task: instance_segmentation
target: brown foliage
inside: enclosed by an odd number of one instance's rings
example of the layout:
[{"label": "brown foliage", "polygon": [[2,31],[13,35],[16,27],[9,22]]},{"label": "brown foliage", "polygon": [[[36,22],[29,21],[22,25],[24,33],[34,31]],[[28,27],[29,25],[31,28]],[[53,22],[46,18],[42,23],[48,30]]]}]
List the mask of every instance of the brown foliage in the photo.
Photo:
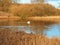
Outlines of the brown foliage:
[{"label": "brown foliage", "polygon": [[24,32],[20,31],[21,32],[17,32],[10,30],[6,30],[8,29],[4,30],[0,30],[0,45],[36,45],[34,44],[39,45],[60,45],[60,40],[59,40],[56,38],[48,39],[47,37],[36,34],[37,35],[33,34],[28,34]]},{"label": "brown foliage", "polygon": [[19,16],[24,16],[22,17],[31,16],[45,16],[49,15],[47,16],[54,15],[58,15],[60,11],[60,10],[59,10],[52,6],[48,4],[22,4],[18,5],[12,5],[10,8],[10,12],[11,12],[16,15]]},{"label": "brown foliage", "polygon": [[0,11],[5,11],[6,13],[9,9],[10,4],[11,6],[11,0],[0,0]]}]

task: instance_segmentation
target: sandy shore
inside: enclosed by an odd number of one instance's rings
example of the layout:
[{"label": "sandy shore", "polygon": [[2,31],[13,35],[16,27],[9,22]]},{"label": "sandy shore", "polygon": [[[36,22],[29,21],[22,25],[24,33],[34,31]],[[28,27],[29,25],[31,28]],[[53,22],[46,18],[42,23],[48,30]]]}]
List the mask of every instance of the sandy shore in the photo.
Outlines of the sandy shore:
[{"label": "sandy shore", "polygon": [[[29,17],[25,18],[28,20],[37,21],[44,21],[49,22],[47,21],[55,22],[53,21],[58,22],[60,22],[60,16],[43,16],[41,17]],[[0,16],[0,19],[10,19],[17,20],[21,18],[17,16],[9,16],[11,17],[5,16]]]},{"label": "sandy shore", "polygon": [[28,20],[37,21],[51,21],[54,22],[52,21],[59,22],[60,22],[60,16],[44,16],[46,17],[43,16],[41,17],[29,17]]}]

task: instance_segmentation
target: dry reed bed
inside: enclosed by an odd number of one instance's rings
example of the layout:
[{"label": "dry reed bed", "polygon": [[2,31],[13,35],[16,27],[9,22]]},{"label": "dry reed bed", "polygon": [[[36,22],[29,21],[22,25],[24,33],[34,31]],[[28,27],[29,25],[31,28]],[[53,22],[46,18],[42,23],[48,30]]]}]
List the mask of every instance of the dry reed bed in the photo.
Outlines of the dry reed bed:
[{"label": "dry reed bed", "polygon": [[21,32],[17,32],[10,30],[6,30],[8,29],[4,30],[0,30],[0,45],[60,45],[60,40],[56,38],[48,39],[47,37],[36,34],[37,35],[33,34],[28,34],[24,32],[20,31]]}]

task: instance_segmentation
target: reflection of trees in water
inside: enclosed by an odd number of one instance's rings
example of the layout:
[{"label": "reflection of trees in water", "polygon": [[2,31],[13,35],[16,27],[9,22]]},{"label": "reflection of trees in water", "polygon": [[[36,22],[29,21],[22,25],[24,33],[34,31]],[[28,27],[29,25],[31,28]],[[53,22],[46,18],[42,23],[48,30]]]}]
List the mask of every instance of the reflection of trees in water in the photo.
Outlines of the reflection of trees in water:
[{"label": "reflection of trees in water", "polygon": [[32,28],[32,32],[34,32],[36,34],[46,35],[46,31],[48,31],[49,24],[50,25],[52,25],[56,23],[54,22],[47,22],[43,21],[45,22],[41,21],[33,21],[31,22]]},{"label": "reflection of trees in water", "polygon": [[17,25],[16,20],[5,19],[1,19],[0,22],[0,26],[10,26]]},{"label": "reflection of trees in water", "polygon": [[[15,20],[0,20],[0,26],[27,26],[27,28],[23,28],[23,31],[30,30],[32,33],[44,35],[47,33],[45,33],[48,29],[49,25],[53,25],[55,23],[53,22],[47,22],[43,21],[45,22],[41,21],[31,21],[30,27],[31,26],[30,28],[29,25],[27,23],[23,23],[28,21],[26,20],[27,21],[23,20],[25,21]],[[18,28],[10,28],[13,30],[18,30]],[[21,27],[20,29],[22,30]]]},{"label": "reflection of trees in water", "polygon": [[0,26],[5,26],[6,25],[7,26],[8,25],[8,21],[0,20]]}]

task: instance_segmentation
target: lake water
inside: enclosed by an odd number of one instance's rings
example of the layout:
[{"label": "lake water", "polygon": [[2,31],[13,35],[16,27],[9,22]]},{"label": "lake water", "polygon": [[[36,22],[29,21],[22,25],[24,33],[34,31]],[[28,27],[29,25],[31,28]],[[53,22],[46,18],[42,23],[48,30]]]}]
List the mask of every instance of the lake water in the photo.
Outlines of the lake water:
[{"label": "lake water", "polygon": [[27,24],[27,21],[14,20],[9,20],[1,19],[0,22],[0,30],[6,29],[18,31],[25,31],[27,33],[31,33],[31,32],[35,34],[43,34],[49,37],[55,37],[53,36],[57,37],[60,37],[60,21],[59,23],[55,23],[45,22],[47,23],[43,22],[37,22],[31,21],[31,24]]}]

